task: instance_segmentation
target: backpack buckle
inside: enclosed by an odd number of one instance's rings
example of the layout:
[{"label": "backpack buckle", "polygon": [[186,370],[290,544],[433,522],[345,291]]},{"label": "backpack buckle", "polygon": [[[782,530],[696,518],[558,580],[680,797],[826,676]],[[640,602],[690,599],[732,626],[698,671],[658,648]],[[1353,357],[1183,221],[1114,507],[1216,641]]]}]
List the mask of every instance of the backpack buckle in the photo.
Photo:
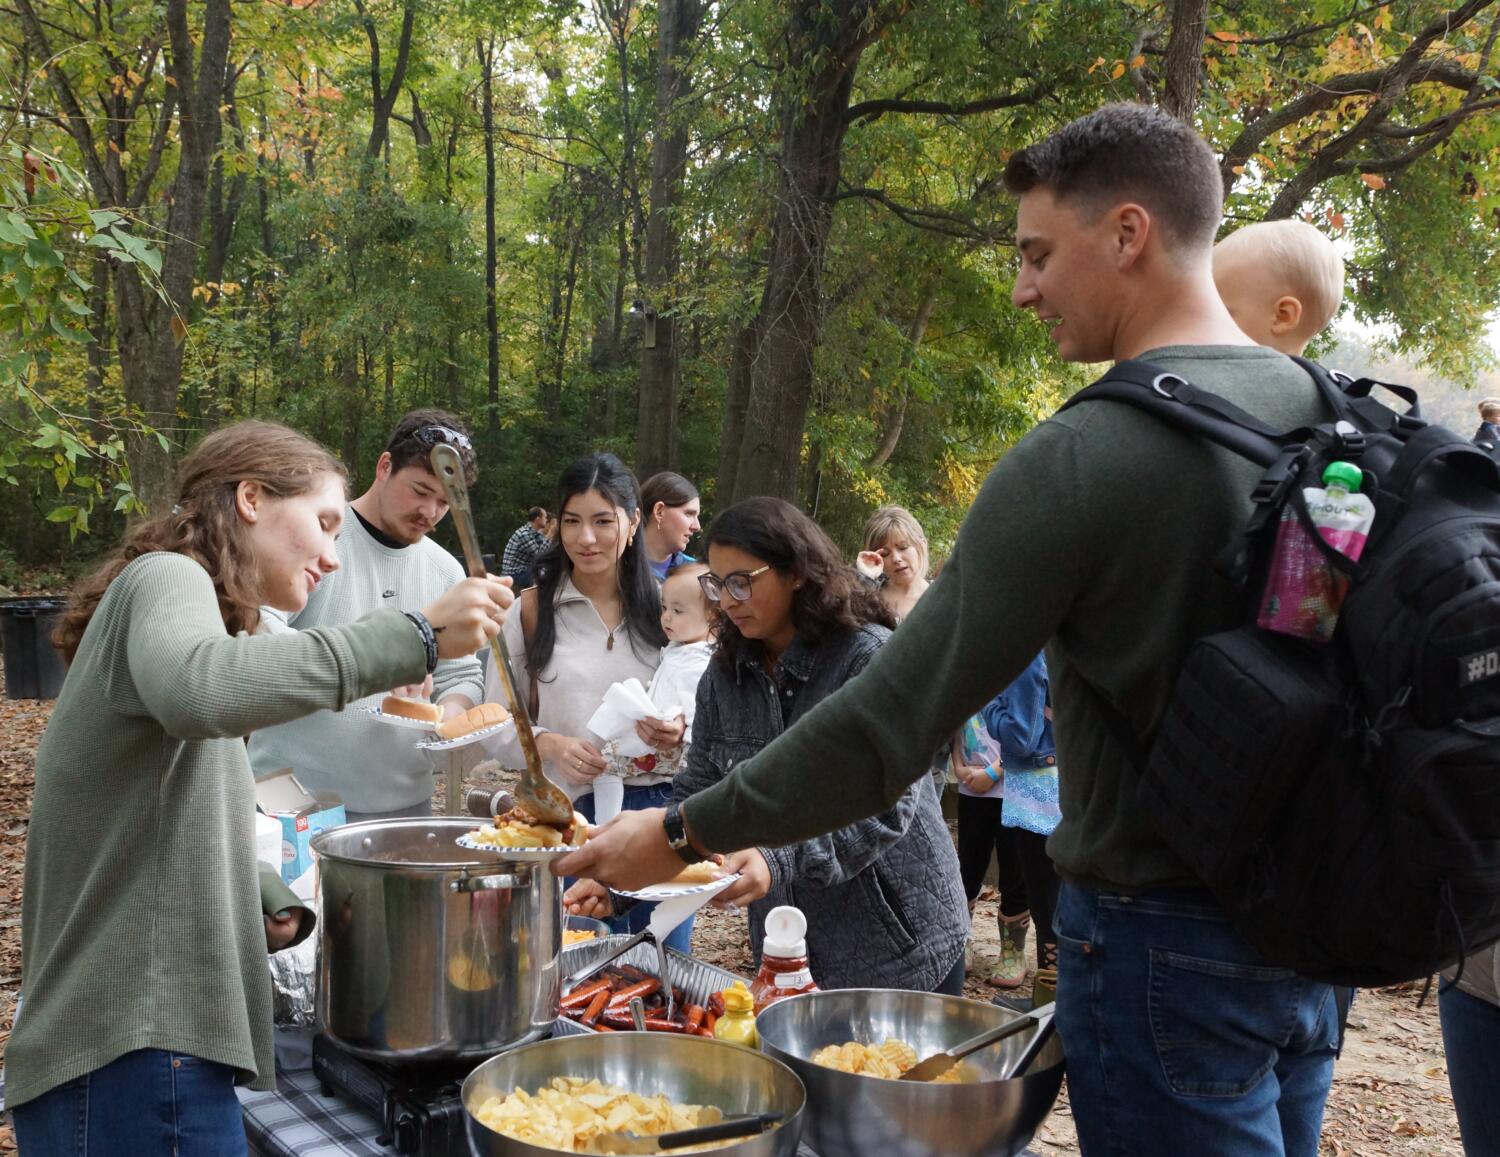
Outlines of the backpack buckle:
[{"label": "backpack buckle", "polygon": [[1419,431],[1425,428],[1428,424],[1424,419],[1404,413],[1399,413],[1391,427],[1391,433],[1404,441],[1408,439]]},{"label": "backpack buckle", "polygon": [[1284,499],[1288,491],[1300,475],[1304,464],[1312,451],[1304,443],[1283,448],[1279,457],[1266,471],[1251,492],[1252,501],[1258,505],[1279,505]]},{"label": "backpack buckle", "polygon": [[1335,423],[1334,430],[1330,443],[1335,454],[1340,457],[1357,457],[1362,455],[1368,444],[1367,436],[1351,423],[1344,420],[1340,420]]}]

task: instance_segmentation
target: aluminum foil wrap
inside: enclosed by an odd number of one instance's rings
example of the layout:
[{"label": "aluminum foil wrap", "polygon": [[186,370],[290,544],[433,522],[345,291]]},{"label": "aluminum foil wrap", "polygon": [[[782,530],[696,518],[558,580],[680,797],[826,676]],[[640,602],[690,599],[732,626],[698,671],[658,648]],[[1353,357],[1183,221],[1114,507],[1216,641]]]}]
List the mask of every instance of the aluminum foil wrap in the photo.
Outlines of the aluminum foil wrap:
[{"label": "aluminum foil wrap", "polygon": [[[272,980],[274,1025],[280,1028],[314,1028],[316,1023],[316,991],[321,937],[315,925],[311,934],[294,946],[269,955],[269,967]],[[289,885],[316,918],[321,919],[317,894],[317,863]]]}]

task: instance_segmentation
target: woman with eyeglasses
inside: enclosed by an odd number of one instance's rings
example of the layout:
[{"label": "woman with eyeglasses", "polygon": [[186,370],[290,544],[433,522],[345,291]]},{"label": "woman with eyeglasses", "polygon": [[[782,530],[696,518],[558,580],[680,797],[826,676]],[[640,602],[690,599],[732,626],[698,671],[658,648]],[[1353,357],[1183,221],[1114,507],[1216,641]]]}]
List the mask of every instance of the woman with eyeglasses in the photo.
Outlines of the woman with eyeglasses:
[{"label": "woman with eyeglasses", "polygon": [[[893,616],[875,592],[866,588],[822,529],[794,506],[777,498],[751,498],[715,518],[705,537],[709,570],[699,581],[721,616],[716,656],[699,684],[693,742],[671,790],[676,803],[720,780],[862,670],[889,634]],[[957,858],[930,777],[923,776],[890,811],[823,837],[781,848],[748,849],[725,857],[724,868],[742,877],[715,898],[717,905],[749,904],[752,945],[759,955],[766,912],[780,904],[796,904],[808,917],[807,940],[813,976],[823,988],[886,987],[961,994],[967,922]],[[612,898],[600,885],[585,879],[566,894],[570,911],[595,916],[613,910]],[[823,789],[817,768],[808,768],[805,789],[810,795]]]},{"label": "woman with eyeglasses", "polygon": [[[557,499],[559,524],[555,539],[533,564],[534,585],[519,597],[520,612],[506,624],[506,641],[516,665],[517,690],[536,724],[538,747],[549,775],[591,822],[595,817],[593,782],[606,771],[624,777],[623,810],[640,810],[662,806],[670,795],[670,778],[650,755],[634,761],[605,753],[586,726],[611,684],[633,678],[648,687],[667,640],[661,628],[661,595],[648,564],[638,487],[634,475],[614,454],[598,453],[574,462],[560,477]],[[666,757],[682,743],[686,722],[681,716],[667,724],[644,720],[637,729],[642,740]],[[486,744],[491,754],[507,766],[519,766],[523,756],[511,728]],[[487,675],[485,699],[504,702],[495,669]],[[687,952],[691,925],[684,925],[668,939],[670,946]],[[650,911],[637,911],[620,928],[635,931],[644,926]]]}]

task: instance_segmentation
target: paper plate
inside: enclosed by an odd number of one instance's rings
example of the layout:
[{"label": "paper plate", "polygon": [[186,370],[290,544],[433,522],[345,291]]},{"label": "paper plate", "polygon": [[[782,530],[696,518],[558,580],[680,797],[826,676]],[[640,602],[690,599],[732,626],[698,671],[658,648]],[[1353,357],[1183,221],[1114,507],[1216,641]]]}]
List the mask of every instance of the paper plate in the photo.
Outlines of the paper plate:
[{"label": "paper plate", "polygon": [[512,847],[481,843],[471,838],[471,834],[466,834],[456,838],[457,845],[469,850],[490,853],[503,860],[529,862],[544,862],[580,849],[572,846],[546,847]]},{"label": "paper plate", "polygon": [[450,740],[434,740],[416,743],[418,750],[430,751],[445,751],[461,748],[479,740],[495,735],[513,725],[513,721],[508,718],[502,722]]},{"label": "paper plate", "polygon": [[360,710],[383,722],[400,727],[432,733],[437,724],[401,716],[384,713],[379,707],[361,706]]},{"label": "paper plate", "polygon": [[738,872],[709,882],[696,884],[676,884],[670,882],[654,885],[638,890],[612,889],[622,895],[645,901],[659,902],[682,897],[717,893],[741,877]]}]

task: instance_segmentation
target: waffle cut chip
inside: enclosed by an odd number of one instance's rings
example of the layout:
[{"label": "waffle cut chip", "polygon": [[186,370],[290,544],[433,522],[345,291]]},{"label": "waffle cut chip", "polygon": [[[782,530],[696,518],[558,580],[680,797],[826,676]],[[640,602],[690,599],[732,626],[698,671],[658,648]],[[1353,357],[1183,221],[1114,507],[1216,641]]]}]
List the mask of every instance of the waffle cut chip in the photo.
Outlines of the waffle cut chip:
[{"label": "waffle cut chip", "polygon": [[[878,1046],[857,1042],[826,1046],[814,1052],[811,1058],[812,1063],[850,1074],[896,1080],[916,1065],[919,1059],[914,1048],[904,1041],[888,1039]],[[968,1078],[964,1064],[959,1064],[933,1080],[934,1084],[964,1083]]]}]

